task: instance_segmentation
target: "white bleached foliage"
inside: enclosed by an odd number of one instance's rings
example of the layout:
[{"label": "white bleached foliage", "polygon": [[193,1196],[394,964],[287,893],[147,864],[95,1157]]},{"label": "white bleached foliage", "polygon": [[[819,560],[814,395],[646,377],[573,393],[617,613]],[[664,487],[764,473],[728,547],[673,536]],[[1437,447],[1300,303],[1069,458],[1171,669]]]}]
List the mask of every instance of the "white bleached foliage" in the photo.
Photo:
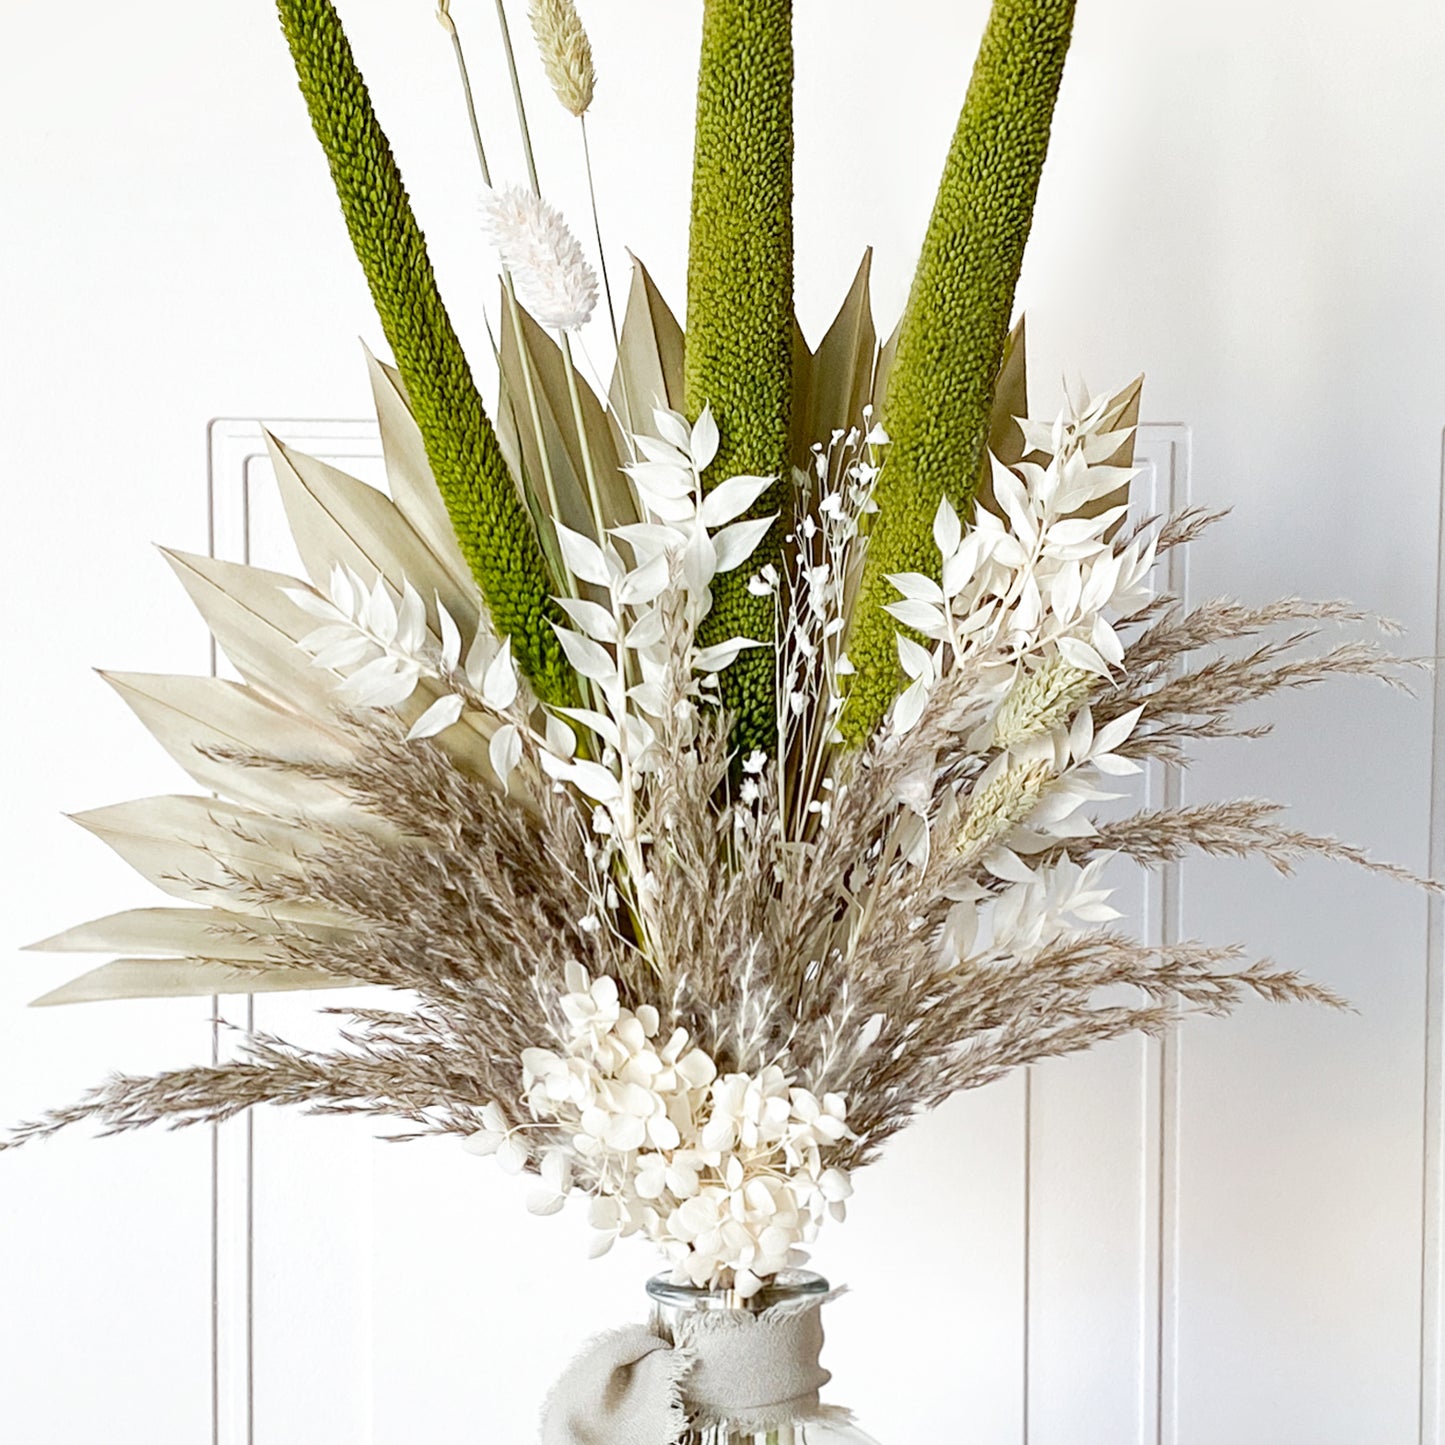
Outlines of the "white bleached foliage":
[{"label": "white bleached foliage", "polygon": [[980,505],[967,531],[945,497],[940,503],[933,531],[940,555],[940,580],[916,572],[889,578],[902,596],[886,608],[897,621],[934,644],[932,661],[922,658],[918,646],[900,634],[900,660],[911,681],[895,711],[894,727],[904,732],[916,722],[947,661],[977,668],[983,683],[1008,681],[1018,669],[1030,670],[1055,657],[1102,682],[1110,681],[1123,661],[1124,649],[1114,625],[1136,613],[1152,596],[1149,580],[1156,555],[1153,537],[1119,529],[1127,508],[1121,505],[1082,515],[1126,485],[1133,471],[1106,464],[1129,434],[1102,429],[1109,415],[1103,398],[1065,412],[1050,426],[1020,421],[1030,453],[1045,452],[1048,462],[991,463],[995,510]]},{"label": "white bleached foliage", "polygon": [[498,640],[482,617],[471,646],[463,659],[461,628],[438,597],[434,602],[436,633],[432,631],[425,602],[411,583],[403,578],[399,595],[380,575],[370,587],[350,568],[337,565],[331,573],[327,595],[300,587],[287,589],[291,600],[322,624],[300,639],[298,645],[311,655],[314,665],[339,673],[338,699],[354,708],[394,708],[408,702],[421,686],[440,693],[414,721],[407,736],[412,740],[435,736],[459,721],[468,706],[505,715],[523,692],[508,640]]},{"label": "white bleached foliage", "polygon": [[[542,1131],[536,1161],[541,1182],[528,1199],[533,1213],[555,1214],[574,1190],[590,1196],[589,1219],[598,1235],[593,1254],[605,1252],[616,1238],[641,1233],[663,1247],[678,1281],[705,1286],[726,1278],[744,1299],[756,1293],[768,1277],[807,1258],[803,1251],[826,1217],[842,1218],[852,1186],[845,1172],[826,1163],[826,1152],[849,1135],[846,1104],[840,1095],[817,1096],[793,1083],[777,1066],[720,1076],[713,1061],[682,1028],[664,1029],[658,1009],[646,1004],[634,1011],[622,1005],[615,981],[572,964],[559,1003],[559,1047],[526,1049],[521,1058],[521,1106]],[[532,1153],[528,1129],[509,1129],[495,1104],[467,1146],[515,1171]]]}]

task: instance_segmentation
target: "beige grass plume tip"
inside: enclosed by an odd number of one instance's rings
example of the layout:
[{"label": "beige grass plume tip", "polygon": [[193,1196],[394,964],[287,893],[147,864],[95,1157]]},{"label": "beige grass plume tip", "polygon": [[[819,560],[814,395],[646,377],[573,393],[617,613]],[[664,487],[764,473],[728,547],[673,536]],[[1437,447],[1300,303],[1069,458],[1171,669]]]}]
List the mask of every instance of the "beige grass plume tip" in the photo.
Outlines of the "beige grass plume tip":
[{"label": "beige grass plume tip", "polygon": [[596,77],[591,45],[572,0],[530,0],[529,13],[532,27],[548,78],[558,98],[566,109],[579,118],[588,110],[593,100]]}]

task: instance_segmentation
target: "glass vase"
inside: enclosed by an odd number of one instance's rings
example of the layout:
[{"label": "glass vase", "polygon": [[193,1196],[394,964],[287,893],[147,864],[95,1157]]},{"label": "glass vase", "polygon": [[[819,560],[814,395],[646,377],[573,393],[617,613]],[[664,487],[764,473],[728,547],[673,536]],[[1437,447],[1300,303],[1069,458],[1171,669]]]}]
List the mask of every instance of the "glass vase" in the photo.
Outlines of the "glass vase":
[{"label": "glass vase", "polygon": [[[679,1329],[688,1315],[706,1311],[748,1311],[756,1314],[780,1305],[804,1305],[810,1301],[823,1301],[831,1291],[827,1281],[812,1273],[796,1271],[781,1275],[751,1299],[744,1301],[732,1290],[710,1290],[672,1283],[666,1275],[650,1280],[646,1289],[652,1303],[653,1331],[673,1343]],[[695,1424],[680,1438],[679,1445],[878,1445],[872,1438],[836,1412],[838,1418],[806,1419],[765,1429],[746,1428],[725,1420]]]}]

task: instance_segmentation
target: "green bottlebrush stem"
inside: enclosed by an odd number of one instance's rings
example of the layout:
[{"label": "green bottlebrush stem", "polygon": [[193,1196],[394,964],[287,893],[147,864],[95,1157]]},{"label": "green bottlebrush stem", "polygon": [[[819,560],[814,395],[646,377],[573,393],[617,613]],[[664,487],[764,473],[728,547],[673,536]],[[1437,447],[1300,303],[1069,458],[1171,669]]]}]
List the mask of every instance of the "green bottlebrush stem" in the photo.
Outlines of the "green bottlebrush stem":
[{"label": "green bottlebrush stem", "polygon": [[550,624],[566,620],[551,598],[553,588],[532,524],[507,465],[438,290],[423,238],[386,137],[378,123],[339,18],[330,0],[278,0],[278,10],[313,126],[326,155],[347,226],[424,441],[430,466],[462,549],[500,634],[510,637],[518,663],[544,702],[575,702],[576,682]]},{"label": "green bottlebrush stem", "polygon": [[[693,417],[710,404],[719,423],[722,445],[706,479],[713,483],[741,473],[780,479],[760,499],[752,515],[779,512],[779,522],[748,565],[715,579],[713,607],[701,630],[705,644],[741,635],[771,641],[774,623],[773,600],[748,594],[747,578],[779,551],[790,521],[793,312],[792,127],[793,52],[791,0],[706,0],[699,77],[689,261],[685,377],[686,407]],[[738,751],[773,750],[776,737],[774,648],[747,649],[721,676],[723,701],[735,717]]]},{"label": "green bottlebrush stem", "polygon": [[1072,28],[1075,0],[995,0],[949,154],[902,324],[882,415],[891,440],[875,496],[880,508],[869,544],[848,655],[857,670],[842,721],[844,735],[855,744],[869,738],[896,696],[899,675],[893,619],[881,609],[897,596],[886,576],[911,570],[937,576],[938,556],[930,532],[940,498],[946,494],[962,516],[968,516],[981,473],[989,429],[993,395]]}]

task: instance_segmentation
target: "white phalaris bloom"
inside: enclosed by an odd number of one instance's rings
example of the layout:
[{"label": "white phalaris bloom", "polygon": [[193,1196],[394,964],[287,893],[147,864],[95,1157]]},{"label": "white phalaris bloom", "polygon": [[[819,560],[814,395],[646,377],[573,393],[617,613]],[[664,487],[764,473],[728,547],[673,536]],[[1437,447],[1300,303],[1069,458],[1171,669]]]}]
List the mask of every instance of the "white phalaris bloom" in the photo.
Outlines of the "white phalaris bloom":
[{"label": "white phalaris bloom", "polygon": [[540,196],[525,187],[511,186],[492,190],[485,200],[484,225],[505,269],[511,274],[520,302],[541,325],[564,331],[580,330],[591,317],[598,301],[597,275],[559,212]]},{"label": "white phalaris bloom", "polygon": [[[590,1194],[589,1219],[599,1235],[594,1254],[603,1253],[620,1236],[642,1233],[664,1248],[678,1280],[709,1286],[725,1284],[749,1298],[777,1271],[798,1262],[826,1216],[841,1218],[852,1189],[846,1172],[827,1163],[830,1150],[849,1136],[845,1099],[832,1093],[820,1099],[793,1084],[778,1066],[720,1076],[711,1058],[679,1027],[664,1035],[659,1011],[647,1004],[632,1010],[621,1004],[615,982],[572,964],[560,1003],[565,1039],[561,1049],[527,1049],[522,1057],[523,1107],[550,1140],[538,1159],[541,1182],[528,1201],[535,1213],[555,1214],[573,1189]],[[467,1148],[493,1156],[513,1172],[529,1159],[524,1130],[509,1129],[499,1107],[491,1105]]]},{"label": "white phalaris bloom", "polygon": [[534,34],[547,76],[558,99],[574,116],[582,117],[591,105],[595,91],[596,73],[590,42],[572,0],[531,0],[529,14]]}]

